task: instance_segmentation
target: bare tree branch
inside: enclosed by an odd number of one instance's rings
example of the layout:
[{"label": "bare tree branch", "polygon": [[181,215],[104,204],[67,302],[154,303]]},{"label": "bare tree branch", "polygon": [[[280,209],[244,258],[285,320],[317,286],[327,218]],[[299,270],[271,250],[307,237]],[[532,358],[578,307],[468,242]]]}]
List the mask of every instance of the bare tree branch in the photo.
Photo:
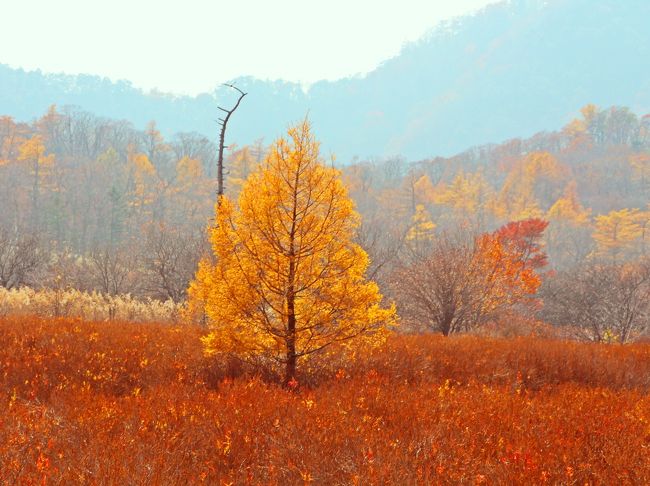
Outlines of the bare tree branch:
[{"label": "bare tree branch", "polygon": [[219,118],[221,128],[220,132],[218,157],[217,166],[217,176],[218,182],[217,197],[219,203],[224,193],[223,162],[223,155],[225,144],[225,134],[228,122],[233,113],[237,110],[242,100],[247,94],[235,86],[230,84],[223,84],[226,86],[239,92],[239,96],[235,104],[230,110],[219,106],[218,108],[227,114],[224,119]]}]

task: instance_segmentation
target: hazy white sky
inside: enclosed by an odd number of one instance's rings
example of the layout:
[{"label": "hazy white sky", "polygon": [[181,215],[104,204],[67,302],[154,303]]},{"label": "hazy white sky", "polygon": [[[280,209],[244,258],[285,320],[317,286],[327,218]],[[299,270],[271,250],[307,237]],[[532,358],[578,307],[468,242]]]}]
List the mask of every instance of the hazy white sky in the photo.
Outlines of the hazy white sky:
[{"label": "hazy white sky", "polygon": [[0,0],[0,10],[3,20],[0,29],[0,63],[48,72],[87,73],[132,81],[137,87],[189,94],[210,91],[217,84],[241,75],[253,75],[260,78],[283,79],[308,83],[321,79],[333,79],[369,71],[382,61],[398,53],[404,42],[415,40],[442,20],[474,11],[495,0],[160,0]]}]

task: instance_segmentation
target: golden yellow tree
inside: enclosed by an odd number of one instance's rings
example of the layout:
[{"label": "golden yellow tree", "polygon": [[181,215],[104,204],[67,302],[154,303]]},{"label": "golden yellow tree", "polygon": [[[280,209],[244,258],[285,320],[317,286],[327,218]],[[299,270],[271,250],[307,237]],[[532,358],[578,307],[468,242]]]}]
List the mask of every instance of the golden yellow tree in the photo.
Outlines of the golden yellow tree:
[{"label": "golden yellow tree", "polygon": [[575,181],[571,181],[566,187],[563,194],[551,207],[547,213],[547,219],[552,220],[561,220],[566,221],[576,226],[589,224],[590,216],[590,211],[585,209],[580,202],[577,193],[577,185]]},{"label": "golden yellow tree", "polygon": [[20,124],[15,122],[13,118],[8,116],[0,116],[0,166],[8,164],[14,161],[18,158],[19,150],[20,145],[23,143],[26,135],[24,127]]},{"label": "golden yellow tree", "polygon": [[545,237],[551,259],[556,265],[569,264],[576,264],[588,254],[593,243],[591,235],[592,231],[591,224],[591,211],[583,207],[578,196],[576,181],[570,181],[567,185],[562,196],[551,206],[546,215],[546,219],[551,223],[545,233]]},{"label": "golden yellow tree", "polygon": [[448,217],[457,222],[463,227],[468,227],[478,230],[485,226],[487,213],[494,210],[494,202],[495,196],[494,191],[486,180],[481,172],[467,174],[461,170],[450,184],[441,187],[434,194],[433,203],[450,207],[453,211],[447,214]]},{"label": "golden yellow tree", "polygon": [[436,189],[427,174],[423,174],[414,182],[413,187],[416,199],[419,203],[427,202],[431,203],[436,201],[435,200]]},{"label": "golden yellow tree", "polygon": [[190,305],[206,313],[211,331],[203,340],[207,354],[223,352],[233,353],[245,359],[260,356],[270,357],[284,367],[285,385],[295,379],[298,360],[340,343],[352,346],[362,341],[374,343],[383,341],[388,328],[395,320],[394,308],[381,308],[382,297],[376,284],[364,278],[369,261],[366,251],[352,241],[359,219],[340,177],[339,171],[323,165],[319,158],[319,148],[306,121],[288,130],[289,139],[280,138],[272,147],[265,161],[243,184],[237,206],[227,197],[221,197],[216,209],[216,224],[210,235],[215,264],[203,259],[189,290]]},{"label": "golden yellow tree", "polygon": [[412,243],[417,247],[431,242],[434,236],[434,231],[437,225],[431,220],[431,216],[423,204],[417,204],[415,212],[411,219],[411,226],[406,235],[406,240]]},{"label": "golden yellow tree", "polygon": [[610,257],[613,263],[618,263],[620,257],[633,248],[637,239],[641,237],[643,232],[640,222],[643,215],[638,209],[624,209],[611,212],[605,215],[598,215],[595,219],[595,229],[593,235],[596,245],[596,255],[603,257]]},{"label": "golden yellow tree", "polygon": [[32,222],[34,229],[38,229],[40,221],[40,193],[43,180],[48,174],[48,170],[53,166],[55,159],[54,154],[46,154],[46,149],[42,136],[36,135],[25,141],[19,148],[19,153],[18,160],[31,164],[31,172],[33,176],[32,203]]},{"label": "golden yellow tree", "polygon": [[142,211],[144,207],[151,204],[155,196],[155,183],[157,179],[157,172],[149,157],[145,154],[136,152],[134,146],[129,146],[127,160],[128,180],[127,185],[129,189],[130,201],[131,206],[138,209],[138,211]]},{"label": "golden yellow tree", "polygon": [[545,152],[531,152],[511,170],[501,189],[495,209],[497,216],[514,221],[526,219],[543,217],[544,213],[541,207],[556,199],[555,193],[559,183],[565,175],[565,169],[552,154]]}]

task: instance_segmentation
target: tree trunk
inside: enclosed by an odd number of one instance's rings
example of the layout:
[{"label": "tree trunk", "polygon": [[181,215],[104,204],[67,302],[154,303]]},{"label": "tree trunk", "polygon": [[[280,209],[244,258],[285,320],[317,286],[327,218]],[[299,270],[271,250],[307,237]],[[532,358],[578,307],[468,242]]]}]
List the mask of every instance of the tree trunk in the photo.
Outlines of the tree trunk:
[{"label": "tree trunk", "polygon": [[296,327],[295,304],[295,296],[293,293],[293,286],[291,285],[287,295],[287,333],[286,344],[287,348],[286,353],[286,366],[284,382],[284,386],[289,386],[290,383],[295,380],[297,359],[296,352]]},{"label": "tree trunk", "polygon": [[36,159],[34,169],[34,178],[32,200],[32,211],[33,209],[32,221],[33,231],[38,232],[40,228],[40,193],[39,180],[40,176],[39,171],[39,162],[37,157]]},{"label": "tree trunk", "polygon": [[448,310],[443,314],[442,319],[440,323],[440,330],[445,337],[449,335],[452,330],[453,314]]},{"label": "tree trunk", "polygon": [[285,373],[284,382],[285,387],[292,387],[291,383],[295,382],[297,359],[295,351],[295,342],[290,342],[292,343],[288,343],[287,358]]},{"label": "tree trunk", "polygon": [[223,160],[225,141],[225,134],[227,121],[228,117],[223,123],[220,131],[219,144],[218,156],[217,165],[217,177],[218,185],[217,192],[218,202],[220,205],[221,201],[220,199],[224,192],[223,164]]},{"label": "tree trunk", "polygon": [[299,174],[296,172],[293,199],[292,224],[289,234],[289,252],[288,256],[289,260],[288,276],[286,296],[287,310],[287,329],[286,342],[287,348],[285,378],[284,382],[285,386],[293,388],[290,384],[295,381],[296,375],[296,363],[297,359],[296,352],[296,323],[295,302],[296,298],[295,289],[296,268],[295,241],[297,217],[297,191]]}]

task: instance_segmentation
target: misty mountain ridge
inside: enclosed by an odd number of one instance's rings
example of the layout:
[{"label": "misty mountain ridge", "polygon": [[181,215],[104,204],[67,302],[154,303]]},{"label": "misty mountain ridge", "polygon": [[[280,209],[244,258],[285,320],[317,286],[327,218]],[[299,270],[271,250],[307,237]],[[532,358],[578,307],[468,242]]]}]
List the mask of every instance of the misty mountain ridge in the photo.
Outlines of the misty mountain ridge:
[{"label": "misty mountain ridge", "polygon": [[[488,6],[474,14],[442,23],[419,41],[405,46],[397,57],[387,60],[367,75],[314,83],[306,90],[298,83],[241,77],[231,81],[249,94],[228,126],[228,143],[246,144],[262,137],[268,142],[284,132],[288,124],[309,114],[325,154],[334,153],[342,164],[358,157],[402,155],[412,160],[457,153],[467,147],[535,133],[567,123],[586,104],[629,106],[635,113],[650,113],[650,29],[646,29],[650,6],[648,0],[549,0],[515,0]],[[77,106],[101,116],[129,120],[140,129],[153,119],[165,134],[196,131],[217,138],[218,105],[229,106],[234,96],[227,87],[219,87],[212,93],[192,97],[143,92],[126,81],[113,82],[105,78],[87,75],[53,75],[10,68],[0,64],[0,112],[26,122],[43,114],[51,104]]]}]

